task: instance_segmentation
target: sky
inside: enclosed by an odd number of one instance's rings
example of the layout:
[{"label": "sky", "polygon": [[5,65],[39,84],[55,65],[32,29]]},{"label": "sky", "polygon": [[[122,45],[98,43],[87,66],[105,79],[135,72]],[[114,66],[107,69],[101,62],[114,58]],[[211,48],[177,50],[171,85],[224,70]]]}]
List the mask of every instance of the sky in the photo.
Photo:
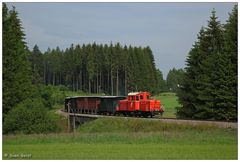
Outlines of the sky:
[{"label": "sky", "polygon": [[211,15],[212,8],[215,8],[217,16],[220,22],[225,24],[233,7],[237,3],[229,3],[225,2],[217,3],[185,3],[165,3],[161,2],[147,3],[82,3],[78,2],[66,3],[46,3],[16,2],[7,4],[10,9],[13,4],[19,13],[26,36],[27,45],[31,50],[36,43],[43,53],[49,48],[55,48],[58,46],[63,50],[67,48],[72,44],[86,44],[90,43],[105,44],[115,43],[119,42],[122,45],[142,46],[143,47],[149,46],[152,50],[154,55],[156,67],[162,71],[165,79],[170,69],[174,68],[184,68],[187,55],[196,40],[201,27],[207,27],[208,21]]}]

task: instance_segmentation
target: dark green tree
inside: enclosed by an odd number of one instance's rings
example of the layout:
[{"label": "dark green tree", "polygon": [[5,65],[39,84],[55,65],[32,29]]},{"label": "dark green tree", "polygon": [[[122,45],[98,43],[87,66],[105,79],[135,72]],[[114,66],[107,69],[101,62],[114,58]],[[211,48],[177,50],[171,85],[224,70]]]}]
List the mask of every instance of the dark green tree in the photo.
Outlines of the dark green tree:
[{"label": "dark green tree", "polygon": [[[228,48],[226,47],[230,44],[237,44],[237,18],[231,26],[235,26],[230,34],[228,36],[228,28],[231,17],[234,13],[234,11],[230,16],[228,23],[225,27],[225,34],[223,33],[223,29],[215,14],[215,10],[213,10],[207,28],[202,28],[199,34],[197,41],[190,52],[186,62],[187,62],[186,73],[184,73],[183,82],[178,94],[180,102],[183,106],[177,109],[177,115],[181,117],[206,119],[223,120],[235,120],[237,112],[236,107],[237,96],[236,91],[237,84],[236,80],[237,76],[236,68],[231,67],[236,66],[237,46]],[[235,52],[227,51],[230,48]],[[236,10],[235,12],[235,19],[237,17]],[[230,60],[232,55],[234,59]]]},{"label": "dark green tree", "polygon": [[156,72],[157,82],[157,92],[164,92],[168,91],[167,84],[165,80],[163,79],[163,75],[161,71],[160,71],[158,68]]},{"label": "dark green tree", "polygon": [[202,50],[200,45],[200,54],[202,54],[201,51],[203,51],[203,55],[205,55],[205,52],[207,57],[200,62],[200,74],[198,74],[199,78],[198,79],[198,85],[196,86],[197,92],[197,97],[196,95],[197,101],[195,105],[197,111],[195,112],[194,117],[195,118],[217,119],[218,114],[216,114],[217,104],[219,103],[217,93],[218,90],[221,89],[219,82],[219,79],[223,79],[219,76],[219,73],[222,73],[220,66],[222,66],[219,60],[220,59],[222,55],[223,45],[224,41],[223,40],[223,33],[222,26],[218,20],[217,19],[215,10],[213,10],[209,21],[208,22],[208,26],[206,29],[205,42],[206,44]]},{"label": "dark green tree", "polygon": [[238,12],[237,5],[235,5],[224,28],[225,28],[224,37],[224,50],[218,55],[220,56],[216,58],[218,62],[218,65],[216,73],[216,81],[214,82],[217,87],[216,92],[215,94],[217,99],[216,108],[216,112],[217,119],[222,120],[237,120],[237,85],[238,87],[237,80],[237,57],[238,51],[237,53],[238,35],[237,33],[238,29]]},{"label": "dark green tree", "polygon": [[36,44],[33,49],[33,50],[30,55],[30,59],[32,66],[31,65],[32,69],[32,83],[34,84],[38,84],[43,83],[43,57],[41,51],[40,51],[38,46]]},{"label": "dark green tree", "polygon": [[182,107],[178,109],[177,115],[182,117],[195,118],[212,118],[214,115],[213,107],[214,99],[213,79],[214,71],[213,73],[214,67],[212,66],[216,65],[216,59],[217,55],[222,49],[222,45],[223,41],[222,36],[222,31],[220,23],[217,18],[213,9],[212,14],[208,23],[208,28],[204,29],[204,28],[201,29],[198,37],[198,41],[195,44],[192,49],[189,53],[187,60],[186,74],[184,75],[183,84],[178,94],[180,102],[182,105]]},{"label": "dark green tree", "polygon": [[91,93],[92,91],[92,86],[93,80],[95,76],[95,63],[93,49],[91,45],[90,44],[86,46],[87,50],[87,65],[86,69],[87,67],[88,81],[88,92]]},{"label": "dark green tree", "polygon": [[3,116],[5,116],[11,108],[12,108],[16,105],[28,97],[30,92],[31,82],[31,66],[29,60],[29,54],[26,45],[24,41],[25,37],[20,19],[18,18],[18,14],[14,7],[9,12],[5,3],[3,3],[3,32],[2,31],[3,37]]},{"label": "dark green tree", "polygon": [[200,41],[203,33],[203,30],[201,30],[198,37],[198,42],[195,42],[195,44],[191,50],[190,51],[187,58],[186,63],[187,67],[185,69],[186,72],[184,73],[181,87],[180,88],[177,92],[178,98],[179,96],[179,101],[182,106],[183,107],[178,107],[177,112],[177,116],[181,117],[182,118],[192,118],[196,110],[195,106],[196,100],[196,95],[197,95],[195,87],[197,84],[197,80],[199,72],[199,66],[200,58],[198,54],[198,50]]}]

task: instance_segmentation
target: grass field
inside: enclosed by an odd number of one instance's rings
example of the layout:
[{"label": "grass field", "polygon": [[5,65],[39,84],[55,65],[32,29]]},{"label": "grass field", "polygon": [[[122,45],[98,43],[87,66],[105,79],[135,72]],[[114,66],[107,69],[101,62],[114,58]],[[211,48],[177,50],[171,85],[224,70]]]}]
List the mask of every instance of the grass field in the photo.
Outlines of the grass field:
[{"label": "grass field", "polygon": [[157,96],[154,96],[155,99],[159,99],[161,101],[161,105],[163,106],[165,111],[163,115],[163,117],[176,118],[176,107],[180,106],[179,101],[178,103],[178,98],[175,93],[162,93]]},{"label": "grass field", "polygon": [[[216,127],[205,125],[196,125],[194,126],[186,124],[182,125],[171,123],[163,123],[159,121],[153,121],[142,119],[137,119],[121,118],[116,119],[106,118],[101,118],[85,124],[82,127],[78,128],[76,134],[66,134],[62,133],[58,134],[36,135],[13,135],[3,136],[3,159],[233,159],[237,159],[237,129],[221,129]],[[21,156],[28,156],[24,158],[21,158]]]}]

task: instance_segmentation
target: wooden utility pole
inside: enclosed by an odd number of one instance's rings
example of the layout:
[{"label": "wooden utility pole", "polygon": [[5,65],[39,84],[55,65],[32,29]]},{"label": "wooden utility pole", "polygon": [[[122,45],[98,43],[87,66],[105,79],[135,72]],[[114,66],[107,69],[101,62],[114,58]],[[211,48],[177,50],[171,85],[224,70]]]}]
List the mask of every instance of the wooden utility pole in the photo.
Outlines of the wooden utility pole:
[{"label": "wooden utility pole", "polygon": [[71,127],[70,116],[70,112],[71,104],[69,100],[67,105],[68,107],[68,132],[71,132]]},{"label": "wooden utility pole", "polygon": [[73,122],[72,120],[73,126],[73,134],[75,134],[75,113],[74,111]]}]

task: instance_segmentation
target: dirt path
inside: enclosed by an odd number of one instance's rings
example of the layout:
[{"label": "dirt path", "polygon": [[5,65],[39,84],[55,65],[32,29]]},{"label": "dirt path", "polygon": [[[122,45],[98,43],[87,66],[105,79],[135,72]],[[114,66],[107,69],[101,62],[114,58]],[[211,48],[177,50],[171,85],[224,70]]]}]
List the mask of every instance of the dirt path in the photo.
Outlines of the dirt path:
[{"label": "dirt path", "polygon": [[68,117],[68,113],[65,112],[60,109],[55,112],[55,113],[59,115],[64,116],[66,119]]}]

